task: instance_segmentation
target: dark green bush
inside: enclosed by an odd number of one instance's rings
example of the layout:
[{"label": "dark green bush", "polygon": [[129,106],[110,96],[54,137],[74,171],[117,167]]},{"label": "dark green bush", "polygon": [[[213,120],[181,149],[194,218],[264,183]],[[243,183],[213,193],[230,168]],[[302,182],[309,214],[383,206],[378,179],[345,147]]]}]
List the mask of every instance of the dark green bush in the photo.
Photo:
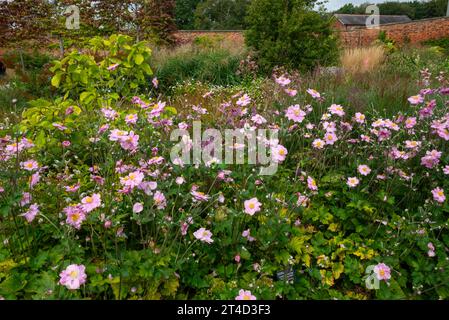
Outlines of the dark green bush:
[{"label": "dark green bush", "polygon": [[22,67],[22,58],[23,60],[23,66],[26,71],[39,71],[43,69],[43,67],[55,58],[47,54],[39,53],[36,49],[35,51],[28,53],[30,52],[11,51],[4,54],[3,59],[9,68],[17,69]]},{"label": "dark green bush", "polygon": [[275,66],[283,66],[294,69],[311,69],[317,65],[329,65],[334,63],[338,56],[337,36],[333,33],[332,20],[329,16],[312,10],[316,0],[291,0],[287,1],[253,0],[249,8],[247,19],[248,28],[246,34],[246,44],[257,52],[259,65],[268,73]]}]

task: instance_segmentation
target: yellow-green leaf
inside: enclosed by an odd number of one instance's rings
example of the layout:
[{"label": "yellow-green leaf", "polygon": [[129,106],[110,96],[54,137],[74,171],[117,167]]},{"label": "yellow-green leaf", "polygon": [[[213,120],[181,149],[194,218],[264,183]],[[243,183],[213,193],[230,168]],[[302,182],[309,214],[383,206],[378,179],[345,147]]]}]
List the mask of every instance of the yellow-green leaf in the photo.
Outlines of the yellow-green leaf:
[{"label": "yellow-green leaf", "polygon": [[53,77],[51,81],[51,83],[54,87],[58,88],[60,84],[62,76],[62,73],[56,73]]},{"label": "yellow-green leaf", "polygon": [[134,58],[134,60],[137,65],[141,65],[143,63],[144,59],[143,55],[139,54],[136,54]]}]

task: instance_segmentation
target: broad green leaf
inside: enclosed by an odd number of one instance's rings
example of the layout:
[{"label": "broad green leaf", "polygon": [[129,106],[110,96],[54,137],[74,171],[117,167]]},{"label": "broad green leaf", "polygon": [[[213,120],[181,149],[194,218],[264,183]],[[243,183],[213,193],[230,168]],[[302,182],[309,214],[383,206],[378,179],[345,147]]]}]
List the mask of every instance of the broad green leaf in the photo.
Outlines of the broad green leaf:
[{"label": "broad green leaf", "polygon": [[52,85],[57,88],[60,86],[61,79],[62,77],[62,73],[59,73],[59,72],[55,74],[52,79],[51,82]]},{"label": "broad green leaf", "polygon": [[143,63],[144,59],[144,57],[140,54],[136,54],[134,58],[134,60],[137,65],[141,65]]}]

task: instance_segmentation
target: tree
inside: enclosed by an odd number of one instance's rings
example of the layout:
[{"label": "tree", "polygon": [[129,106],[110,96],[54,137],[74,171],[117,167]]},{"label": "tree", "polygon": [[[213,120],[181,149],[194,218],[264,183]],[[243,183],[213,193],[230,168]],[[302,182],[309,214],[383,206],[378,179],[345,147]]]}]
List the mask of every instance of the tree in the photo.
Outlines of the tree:
[{"label": "tree", "polygon": [[281,1],[261,0],[253,0],[249,8],[247,20],[248,26],[245,39],[248,46],[255,50],[259,64],[263,70],[269,72],[275,65],[301,69],[310,69],[318,65],[326,65],[334,63],[338,55],[337,37],[333,32],[332,24],[333,20],[330,16],[312,10],[317,0],[285,0]]},{"label": "tree", "polygon": [[202,0],[177,0],[176,3],[175,16],[176,24],[179,29],[186,30],[190,30],[194,29],[195,15],[195,11],[197,6]]},{"label": "tree", "polygon": [[0,1],[0,47],[13,47],[17,48],[20,56],[22,71],[25,71],[25,65],[23,55],[24,48],[33,48],[35,49],[49,42],[49,34],[48,30],[52,28],[53,24],[52,16],[52,7],[50,3],[44,0],[17,0],[13,1]]},{"label": "tree", "polygon": [[[0,0],[0,46],[33,47],[37,47],[47,44],[52,37],[59,39],[61,51],[63,54],[65,40],[78,40],[96,35],[110,35],[114,33],[123,33],[131,35],[138,39],[150,39],[158,43],[170,43],[174,41],[173,33],[176,29],[174,18],[175,0],[16,0],[10,1]],[[67,16],[66,11],[69,6],[76,6],[80,14],[79,29],[69,29],[66,25]]]},{"label": "tree", "polygon": [[[445,16],[448,4],[447,0],[440,0],[418,1],[416,0],[412,2],[400,2],[390,1],[377,4],[381,15],[406,15],[415,20]],[[359,14],[366,14],[365,10],[368,4],[367,2],[358,6],[354,6],[351,4],[346,4],[339,9],[334,13]]]},{"label": "tree", "polygon": [[335,12],[335,13],[344,14],[354,14],[358,13],[357,8],[351,3],[350,3],[343,5],[341,8],[336,11]]},{"label": "tree", "polygon": [[48,39],[48,30],[53,25],[52,20],[52,8],[51,4],[44,0],[16,0],[12,1],[0,1],[0,47],[7,47],[17,43],[20,46],[26,43],[32,46],[37,46]]},{"label": "tree", "polygon": [[218,30],[218,29],[225,30],[245,29],[245,19],[247,8],[251,0],[207,0],[198,4],[195,13],[195,26],[197,29]]},{"label": "tree", "polygon": [[174,17],[175,4],[175,0],[99,0],[92,1],[95,15],[95,22],[99,29],[103,30],[103,34],[110,35],[113,33],[125,33],[134,36],[139,40],[143,39],[152,40],[158,43],[169,43],[174,42],[173,33],[176,29]]}]

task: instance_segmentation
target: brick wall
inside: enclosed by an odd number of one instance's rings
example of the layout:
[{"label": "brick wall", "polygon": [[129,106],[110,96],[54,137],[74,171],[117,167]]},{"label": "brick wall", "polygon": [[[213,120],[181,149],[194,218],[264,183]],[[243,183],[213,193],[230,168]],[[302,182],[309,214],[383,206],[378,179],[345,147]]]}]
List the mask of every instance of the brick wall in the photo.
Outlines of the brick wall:
[{"label": "brick wall", "polygon": [[362,29],[343,31],[338,31],[343,45],[346,47],[351,47],[364,46],[368,45],[377,39],[380,31],[382,30],[386,32],[387,36],[400,44],[407,42],[414,43],[419,43],[426,40],[442,38],[443,37],[449,37],[449,17],[444,17],[442,18],[436,18],[413,21],[408,23],[388,24],[383,25],[378,29]]},{"label": "brick wall", "polygon": [[[414,43],[419,43],[426,40],[442,38],[443,37],[449,37],[449,17],[444,17],[440,18],[436,18],[420,20],[405,23],[393,24],[387,24],[383,25],[378,29],[365,29],[365,28],[350,30],[345,30],[344,26],[335,25],[334,28],[341,38],[343,46],[348,47],[367,46],[377,39],[380,31],[384,30],[388,37],[400,44],[407,42]],[[175,35],[180,44],[192,42],[198,36],[208,35],[213,36],[217,35],[236,43],[237,46],[244,43],[243,31],[178,31]]]}]

